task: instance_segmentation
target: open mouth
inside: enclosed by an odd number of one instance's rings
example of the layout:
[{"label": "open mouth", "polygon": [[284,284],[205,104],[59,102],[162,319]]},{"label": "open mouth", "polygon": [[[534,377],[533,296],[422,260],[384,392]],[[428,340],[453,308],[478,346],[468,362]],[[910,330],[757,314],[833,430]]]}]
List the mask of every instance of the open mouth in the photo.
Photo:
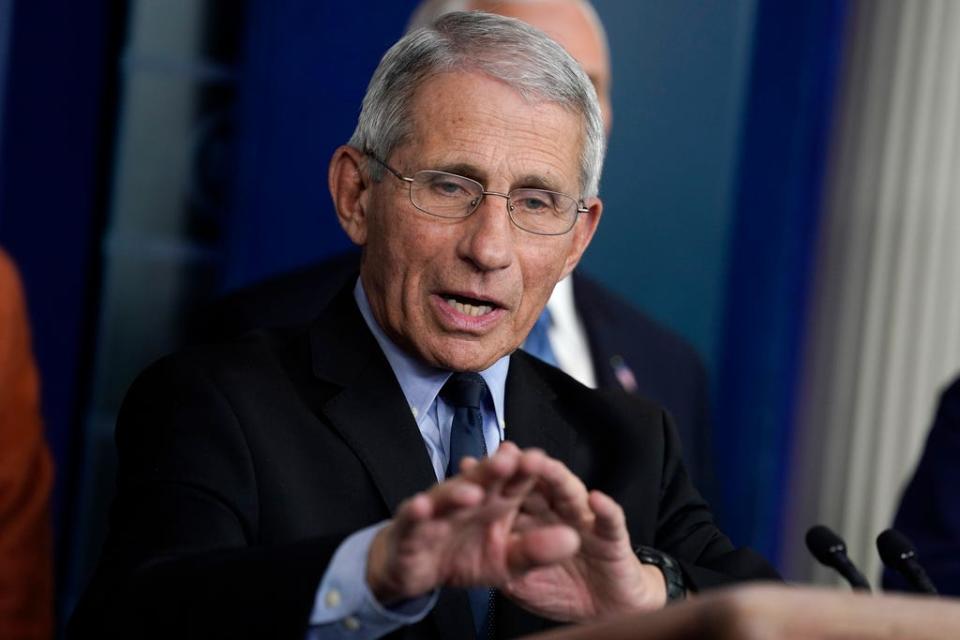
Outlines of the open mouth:
[{"label": "open mouth", "polygon": [[500,308],[500,305],[488,300],[483,300],[462,295],[446,294],[441,295],[446,304],[460,313],[466,315],[474,317],[482,316],[490,313],[495,309]]}]

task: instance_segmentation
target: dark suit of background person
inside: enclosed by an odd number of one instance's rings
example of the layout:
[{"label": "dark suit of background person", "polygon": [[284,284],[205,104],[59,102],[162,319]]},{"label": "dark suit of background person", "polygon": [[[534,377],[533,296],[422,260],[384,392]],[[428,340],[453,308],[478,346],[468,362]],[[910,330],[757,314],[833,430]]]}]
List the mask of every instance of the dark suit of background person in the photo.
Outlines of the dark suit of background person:
[{"label": "dark suit of background person", "polygon": [[[575,308],[585,328],[598,389],[626,390],[661,404],[671,413],[681,442],[684,462],[692,482],[709,501],[715,496],[707,376],[699,357],[691,346],[594,280],[576,270],[572,276]],[[239,336],[252,329],[297,326],[316,318],[343,284],[355,281],[359,270],[359,252],[350,252],[294,272],[281,275],[228,295],[198,319],[197,340],[210,340]]]},{"label": "dark suit of background person", "polygon": [[[160,361],[141,375],[127,396],[118,421],[119,493],[112,512],[111,532],[94,582],[75,613],[73,637],[119,637],[129,633],[184,638],[186,628],[199,637],[302,637],[319,578],[337,545],[350,533],[389,517],[400,500],[437,482],[420,435],[388,363],[361,318],[348,286],[309,327],[254,332],[230,344],[197,348]],[[625,508],[633,543],[654,545],[681,560],[690,587],[702,589],[745,578],[776,578],[764,561],[748,550],[734,551],[685,475],[669,416],[655,406],[627,393],[595,393],[557,370],[519,351],[512,356],[505,395],[509,438],[522,447],[538,446],[570,467],[588,485],[608,492]],[[474,632],[463,592],[446,592],[435,610],[420,624],[398,630],[396,638],[470,638]],[[548,623],[500,599],[497,607],[500,638],[544,628]]]},{"label": "dark suit of background person", "polygon": [[[683,448],[683,456],[690,476],[702,494],[711,500],[716,496],[707,376],[700,358],[690,345],[593,279],[577,271],[572,277],[574,307],[584,330],[597,388],[622,389],[656,401],[673,414]],[[313,264],[295,272],[278,276],[230,295],[200,325],[200,335],[209,338],[239,334],[254,328],[291,326],[312,321],[343,283],[355,280],[359,264],[357,252]],[[571,53],[594,83],[600,102],[606,132],[609,137],[612,123],[610,100],[611,73],[607,41],[602,25],[589,3],[563,2],[512,2],[425,0],[415,9],[406,30],[428,25],[449,10],[474,9],[517,18],[543,30]],[[612,215],[629,215],[629,212],[616,212]]]},{"label": "dark suit of background person", "polygon": [[[915,473],[904,493],[893,526],[911,539],[917,548],[919,560],[940,592],[945,595],[960,596],[960,378],[957,378],[942,394],[934,423]],[[900,575],[889,570],[884,573],[883,584],[886,589],[912,590]]]},{"label": "dark suit of background person", "polygon": [[53,480],[53,464],[46,444],[40,411],[38,371],[31,350],[29,325],[22,287],[16,268],[7,254],[0,250],[0,638],[10,640],[51,638],[53,631],[53,583],[52,528],[48,509]]}]

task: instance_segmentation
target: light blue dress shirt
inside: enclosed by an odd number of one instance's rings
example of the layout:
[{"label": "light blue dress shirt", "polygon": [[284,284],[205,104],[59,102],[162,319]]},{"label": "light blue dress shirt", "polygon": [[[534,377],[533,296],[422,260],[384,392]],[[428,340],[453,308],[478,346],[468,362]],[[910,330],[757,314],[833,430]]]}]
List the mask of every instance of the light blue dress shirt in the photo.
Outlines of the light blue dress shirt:
[{"label": "light blue dress shirt", "polygon": [[[377,532],[386,525],[385,521],[354,533],[343,541],[330,562],[318,588],[307,634],[308,640],[379,638],[401,626],[418,622],[436,605],[437,592],[387,608],[375,600],[366,583],[366,562],[370,545]],[[412,414],[418,426],[438,481],[444,480],[448,458],[453,409],[437,396],[452,372],[431,367],[400,350],[385,334],[373,316],[360,279],[354,287],[354,298],[365,321],[387,359],[400,385]],[[495,452],[505,435],[504,406],[504,392],[510,356],[505,356],[480,373],[490,390],[482,408],[484,436],[489,453]]]}]

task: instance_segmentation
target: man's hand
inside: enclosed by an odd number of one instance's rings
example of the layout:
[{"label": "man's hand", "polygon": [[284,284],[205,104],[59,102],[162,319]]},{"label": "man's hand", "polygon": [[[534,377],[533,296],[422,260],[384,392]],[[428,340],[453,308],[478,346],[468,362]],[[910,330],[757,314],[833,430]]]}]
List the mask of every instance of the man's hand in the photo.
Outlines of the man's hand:
[{"label": "man's hand", "polygon": [[641,564],[632,549],[622,508],[611,498],[598,491],[589,492],[580,480],[561,463],[549,459],[542,469],[536,492],[530,494],[516,523],[517,531],[563,523],[580,533],[581,544],[577,554],[554,565],[536,568],[507,582],[501,589],[504,593],[532,612],[559,621],[582,621],[624,612],[658,609],[666,603],[666,587],[664,577],[658,568]]},{"label": "man's hand", "polygon": [[493,456],[479,461],[467,459],[464,466],[470,473],[457,476],[409,499],[400,505],[394,518],[373,540],[368,557],[367,580],[373,595],[384,604],[424,595],[440,585],[462,586],[501,585],[529,570],[569,559],[579,550],[579,536],[570,525],[558,519],[529,519],[522,528],[515,526],[521,507],[530,497],[554,461],[538,450],[521,451],[512,443],[504,442]]}]

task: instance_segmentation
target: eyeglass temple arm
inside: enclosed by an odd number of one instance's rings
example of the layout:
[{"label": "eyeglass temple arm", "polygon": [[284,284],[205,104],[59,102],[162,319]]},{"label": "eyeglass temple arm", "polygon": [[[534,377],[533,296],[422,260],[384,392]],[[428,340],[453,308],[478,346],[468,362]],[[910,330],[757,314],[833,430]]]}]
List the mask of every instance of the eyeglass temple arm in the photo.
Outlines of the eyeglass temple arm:
[{"label": "eyeglass temple arm", "polygon": [[396,177],[401,180],[410,183],[414,182],[413,178],[404,176],[378,157],[369,151],[365,151],[364,154],[385,168]]}]

